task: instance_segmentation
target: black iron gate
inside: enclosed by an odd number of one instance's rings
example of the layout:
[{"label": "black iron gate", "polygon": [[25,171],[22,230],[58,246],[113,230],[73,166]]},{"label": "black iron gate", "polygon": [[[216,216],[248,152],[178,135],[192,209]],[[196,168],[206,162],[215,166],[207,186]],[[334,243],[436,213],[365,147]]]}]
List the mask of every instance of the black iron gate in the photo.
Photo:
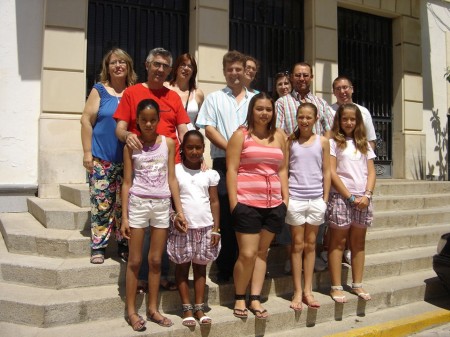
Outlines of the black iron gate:
[{"label": "black iron gate", "polygon": [[338,12],[338,60],[339,74],[347,76],[352,79],[354,87],[353,101],[357,103],[363,105],[371,112],[377,136],[376,152],[377,156],[375,163],[378,177],[392,177],[392,171],[392,66],[393,62],[392,55],[392,23],[391,19],[345,9],[339,7]]},{"label": "black iron gate", "polygon": [[261,67],[254,84],[254,88],[265,91],[272,91],[273,75],[280,71],[287,71],[296,62],[303,61],[304,33],[304,11],[303,0],[230,0],[230,49],[234,49],[254,57],[260,62]]},{"label": "black iron gate", "polygon": [[189,12],[189,0],[89,0],[88,15],[87,44],[87,65],[86,70],[87,76],[86,83],[88,92],[96,80],[101,69],[101,61],[105,53],[113,47],[119,47],[128,52],[134,60],[135,70],[140,81],[146,81],[146,73],[144,63],[149,50],[156,47],[162,47],[171,51],[174,58],[183,53],[188,52]]}]

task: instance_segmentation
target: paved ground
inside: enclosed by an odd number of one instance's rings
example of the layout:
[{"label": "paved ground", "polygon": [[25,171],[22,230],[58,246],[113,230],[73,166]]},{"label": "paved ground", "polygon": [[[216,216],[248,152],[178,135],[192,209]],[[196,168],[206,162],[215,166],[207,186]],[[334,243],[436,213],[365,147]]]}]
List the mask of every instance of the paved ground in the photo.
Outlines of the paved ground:
[{"label": "paved ground", "polygon": [[265,335],[269,337],[292,337],[297,336],[320,337],[396,337],[404,336],[425,337],[450,337],[450,297],[447,296],[442,300],[431,303],[423,301],[410,304],[403,306],[380,310],[379,312],[371,313],[363,317],[351,316],[341,321],[333,321],[322,323],[312,327],[306,327],[293,330],[289,332]]}]

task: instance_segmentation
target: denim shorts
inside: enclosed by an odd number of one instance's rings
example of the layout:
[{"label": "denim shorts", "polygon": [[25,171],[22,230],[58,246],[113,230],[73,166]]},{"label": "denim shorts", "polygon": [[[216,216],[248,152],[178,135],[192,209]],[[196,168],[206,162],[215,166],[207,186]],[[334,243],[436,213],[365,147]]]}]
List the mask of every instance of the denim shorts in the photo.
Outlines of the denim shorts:
[{"label": "denim shorts", "polygon": [[261,232],[261,229],[265,229],[270,232],[277,234],[281,233],[284,224],[287,208],[285,204],[283,203],[273,208],[261,208],[249,206],[238,202],[232,212],[233,227],[236,232],[251,234],[257,234]]}]

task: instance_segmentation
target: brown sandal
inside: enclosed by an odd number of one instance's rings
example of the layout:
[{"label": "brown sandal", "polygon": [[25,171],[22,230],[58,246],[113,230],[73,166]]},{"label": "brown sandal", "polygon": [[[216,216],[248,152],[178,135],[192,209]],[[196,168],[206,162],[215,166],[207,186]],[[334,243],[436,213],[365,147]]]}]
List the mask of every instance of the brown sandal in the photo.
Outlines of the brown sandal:
[{"label": "brown sandal", "polygon": [[[147,314],[147,320],[148,320],[157,324],[163,327],[171,327],[173,324],[173,322],[168,318],[162,315],[157,311],[156,311],[151,314],[148,311]],[[162,318],[160,319],[159,320],[154,318],[155,314],[157,314],[161,315]]]},{"label": "brown sandal", "polygon": [[[139,315],[135,312],[126,317],[126,322],[131,326],[134,331],[143,331],[145,328],[146,323],[144,319]],[[136,316],[139,318],[133,323],[132,324],[131,317]]]}]

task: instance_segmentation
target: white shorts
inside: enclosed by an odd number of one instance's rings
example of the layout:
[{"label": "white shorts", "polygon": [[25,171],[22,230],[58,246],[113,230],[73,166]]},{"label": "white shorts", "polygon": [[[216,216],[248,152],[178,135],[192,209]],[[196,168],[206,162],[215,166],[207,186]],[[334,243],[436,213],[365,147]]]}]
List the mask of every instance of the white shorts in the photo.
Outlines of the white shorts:
[{"label": "white shorts", "polygon": [[149,220],[151,226],[157,228],[169,228],[169,220],[170,198],[161,199],[143,198],[130,194],[129,197],[128,210],[129,226],[133,228],[145,228],[149,226]]},{"label": "white shorts", "polygon": [[323,199],[324,198],[320,198],[312,200],[295,200],[291,198],[289,200],[289,204],[286,216],[286,223],[293,226],[298,226],[307,223],[311,225],[321,225],[324,221],[327,205]]}]

